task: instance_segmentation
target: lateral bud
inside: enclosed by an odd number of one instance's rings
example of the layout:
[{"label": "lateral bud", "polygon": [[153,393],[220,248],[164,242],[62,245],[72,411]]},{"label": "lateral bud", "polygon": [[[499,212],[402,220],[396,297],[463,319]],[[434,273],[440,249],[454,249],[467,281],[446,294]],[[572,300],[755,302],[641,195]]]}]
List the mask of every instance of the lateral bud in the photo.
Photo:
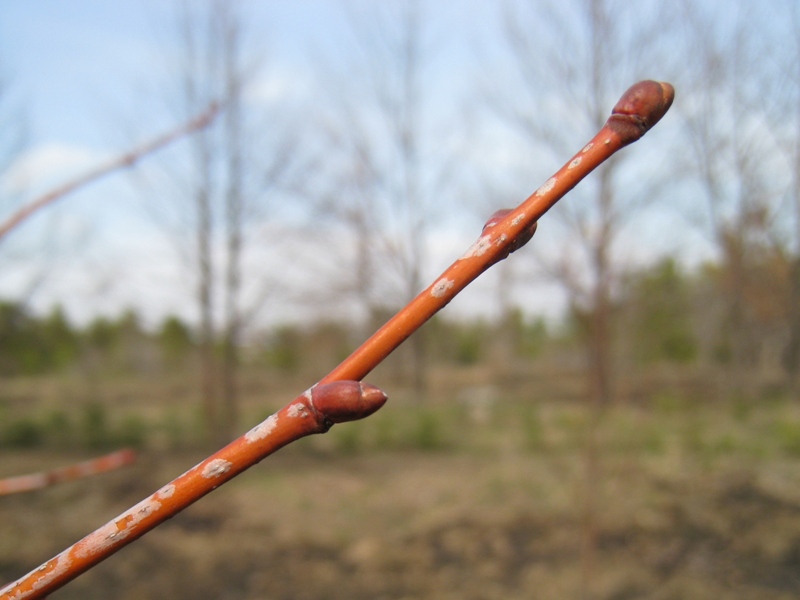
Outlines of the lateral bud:
[{"label": "lateral bud", "polygon": [[[530,226],[522,231],[512,243],[509,248],[507,253],[500,259],[505,258],[528,243],[535,233],[539,222],[535,222]],[[514,209],[499,209],[493,213],[483,226],[483,233],[496,225],[506,217]]]},{"label": "lateral bud", "polygon": [[316,386],[310,390],[311,400],[314,409],[329,423],[340,423],[362,419],[372,414],[378,410],[385,404],[387,397],[385,393],[377,387],[367,383],[347,380],[334,382]]}]

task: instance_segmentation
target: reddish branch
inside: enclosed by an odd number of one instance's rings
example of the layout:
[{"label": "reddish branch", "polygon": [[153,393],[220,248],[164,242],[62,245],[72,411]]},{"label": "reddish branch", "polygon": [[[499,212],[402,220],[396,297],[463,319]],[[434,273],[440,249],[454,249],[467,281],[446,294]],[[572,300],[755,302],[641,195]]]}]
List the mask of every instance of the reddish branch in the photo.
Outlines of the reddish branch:
[{"label": "reddish branch", "polygon": [[382,406],[386,398],[377,388],[357,383],[418,328],[482,272],[520,247],[533,235],[538,219],[581,180],[618,150],[638,139],[660,120],[672,103],[674,91],[670,84],[646,81],[632,86],[617,104],[606,124],[590,142],[552,177],[516,209],[494,213],[476,242],[434,282],[313,388],[224,448],[121,515],[16,582],[0,590],[0,600],[39,598],[53,591],[238,474],[285,445],[306,435],[325,432],[334,423],[364,418]]},{"label": "reddish branch", "polygon": [[93,459],[48,471],[0,479],[0,496],[31,491],[40,489],[64,482],[82,478],[117,469],[132,464],[137,459],[134,450],[124,449]]},{"label": "reddish branch", "polygon": [[356,420],[368,416],[383,406],[387,398],[381,390],[368,384],[354,381],[341,381],[330,384],[315,386],[248,432],[134,506],[70,547],[28,575],[0,590],[2,600],[40,598],[57,589],[196,501],[216,488],[287,444],[305,436],[328,431],[333,424]]},{"label": "reddish branch", "polygon": [[587,175],[618,150],[640,138],[663,117],[671,105],[675,92],[670,84],[644,80],[628,89],[614,108],[611,116],[603,127],[589,143],[533,194],[515,209],[496,213],[489,219],[480,238],[432,284],[391,319],[359,348],[321,381],[326,382],[342,379],[360,380],[379,364],[383,359],[491,265],[505,258],[531,238],[539,218]]},{"label": "reddish branch", "polygon": [[25,205],[0,224],[0,241],[12,230],[35,212],[51,204],[74,191],[117,170],[131,167],[143,158],[150,154],[193,132],[207,127],[220,112],[220,107],[215,102],[199,115],[177,127],[123,154],[64,184],[53,189]]}]

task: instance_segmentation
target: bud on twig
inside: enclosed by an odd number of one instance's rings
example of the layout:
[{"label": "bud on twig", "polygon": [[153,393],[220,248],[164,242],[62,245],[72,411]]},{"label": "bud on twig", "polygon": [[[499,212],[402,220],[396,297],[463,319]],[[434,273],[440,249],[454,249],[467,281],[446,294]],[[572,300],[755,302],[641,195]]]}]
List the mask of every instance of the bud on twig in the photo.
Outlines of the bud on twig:
[{"label": "bud on twig", "polygon": [[[534,223],[521,232],[508,247],[506,253],[498,258],[498,260],[504,259],[509,255],[524,246],[531,240],[537,229],[538,222],[532,222]],[[486,233],[486,231],[502,221],[514,209],[500,209],[495,212],[484,225],[482,233]]]},{"label": "bud on twig", "polygon": [[618,103],[607,123],[587,145],[516,209],[498,212],[489,219],[479,239],[437,279],[313,388],[230,444],[131,509],[18,581],[0,590],[0,600],[43,597],[262,459],[283,446],[309,434],[326,432],[332,424],[366,417],[384,404],[387,397],[375,387],[357,383],[425,322],[486,269],[526,243],[535,231],[537,222],[558,200],[619,149],[639,138],[661,118],[671,105],[674,92],[672,85],[646,81],[631,87]]},{"label": "bud on twig", "polygon": [[668,83],[652,81],[642,81],[629,88],[612,110],[612,115],[608,121],[608,126],[612,129],[622,138],[625,145],[638,140],[664,116],[672,104],[674,97],[674,87]]},{"label": "bud on twig", "polygon": [[375,412],[386,402],[386,395],[375,386],[355,381],[338,381],[333,383],[315,386],[239,438],[84,538],[32,572],[0,590],[0,600],[15,600],[41,598],[54,591],[242,472],[282,447],[305,436],[328,431],[332,424],[363,418]]},{"label": "bud on twig", "polygon": [[315,387],[310,390],[311,401],[314,409],[330,424],[340,423],[363,419],[377,411],[385,404],[387,397],[380,389],[372,385],[355,381],[340,381]]},{"label": "bud on twig", "polygon": [[559,200],[585,177],[621,148],[638,139],[658,122],[671,106],[675,91],[670,84],[644,80],[626,91],[615,107],[611,117],[600,131],[558,171],[515,209],[498,211],[486,223],[479,239],[426,289],[422,292],[321,381],[328,382],[343,379],[360,380],[379,364],[382,360],[485,270],[529,241],[534,233],[539,219]]}]

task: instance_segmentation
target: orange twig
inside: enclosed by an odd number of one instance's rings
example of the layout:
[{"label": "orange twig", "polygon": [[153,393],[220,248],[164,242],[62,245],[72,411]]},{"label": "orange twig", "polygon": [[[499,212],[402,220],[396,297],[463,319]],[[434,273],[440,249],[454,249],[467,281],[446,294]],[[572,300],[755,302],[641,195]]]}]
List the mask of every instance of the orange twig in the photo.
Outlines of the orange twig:
[{"label": "orange twig", "polygon": [[171,130],[105,163],[70,181],[51,190],[25,205],[0,224],[0,241],[4,238],[7,234],[35,212],[51,204],[72,192],[114,171],[130,167],[146,156],[193,132],[207,127],[220,112],[220,105],[213,103],[199,115]]},{"label": "orange twig", "polygon": [[311,434],[326,432],[333,424],[364,418],[379,409],[386,402],[386,396],[376,387],[363,383],[351,381],[341,381],[327,385],[317,386],[301,395],[285,407],[228,445],[117,517],[98,529],[24,577],[0,590],[2,600],[41,598],[54,591],[232,478],[290,442]]},{"label": "orange twig", "polygon": [[63,482],[74,480],[117,469],[132,464],[137,459],[134,450],[124,449],[103,456],[76,464],[58,468],[48,471],[0,479],[0,496],[26,492],[40,489]]},{"label": "orange twig", "polygon": [[39,598],[53,591],[276,450],[305,435],[325,432],[333,423],[364,418],[382,406],[387,397],[375,387],[349,380],[360,380],[420,326],[482,272],[526,243],[535,231],[537,220],[584,177],[622,147],[637,140],[665,114],[672,102],[674,91],[669,84],[645,81],[631,87],[616,105],[607,123],[587,145],[518,208],[497,213],[488,221],[480,238],[432,284],[314,387],[241,437],[162,488],[149,497],[24,577],[0,590],[0,600]]},{"label": "orange twig", "polygon": [[497,212],[487,222],[480,238],[430,286],[422,292],[320,382],[327,382],[343,379],[360,380],[379,364],[382,360],[485,270],[522,246],[532,237],[538,220],[559,200],[585,177],[618,150],[640,138],[661,119],[671,105],[675,92],[670,84],[644,80],[629,88],[614,108],[606,124],[588,144],[532,195],[515,209]]}]

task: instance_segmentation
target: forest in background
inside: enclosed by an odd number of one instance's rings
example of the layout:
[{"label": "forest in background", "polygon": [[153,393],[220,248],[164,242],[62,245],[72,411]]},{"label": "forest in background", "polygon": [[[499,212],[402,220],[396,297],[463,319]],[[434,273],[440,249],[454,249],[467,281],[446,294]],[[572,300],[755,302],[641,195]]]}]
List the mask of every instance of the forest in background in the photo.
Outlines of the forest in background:
[{"label": "forest in background", "polygon": [[[785,276],[775,264],[752,265],[747,275],[760,283],[748,296],[747,311],[753,317],[746,374],[741,372],[742,364],[735,361],[725,309],[729,283],[719,265],[708,264],[695,274],[683,273],[673,260],[667,259],[626,278],[624,292],[614,303],[614,366],[621,372],[616,403],[649,406],[671,390],[642,382],[654,374],[671,374],[662,384],[673,385],[678,396],[695,389],[693,401],[714,404],[719,402],[756,403],[766,398],[793,396],[792,373],[785,361],[787,309],[768,299],[785,295]],[[196,333],[177,316],[168,316],[156,331],[145,329],[133,309],[114,320],[100,317],[82,327],[70,323],[60,308],[43,317],[27,313],[22,305],[5,303],[0,304],[0,374],[8,384],[0,398],[0,445],[28,447],[63,445],[67,437],[55,425],[65,425],[67,413],[82,414],[83,422],[109,418],[97,398],[69,401],[59,409],[58,402],[28,402],[21,406],[13,390],[49,389],[60,382],[67,388],[124,385],[137,381],[185,382],[195,390],[199,357]],[[586,370],[584,347],[588,317],[576,309],[559,325],[526,317],[517,309],[498,319],[452,320],[440,315],[425,326],[429,372],[480,373],[475,387],[498,386],[500,390],[526,390],[569,373],[572,380],[570,401],[588,397],[580,374]],[[252,336],[241,349],[240,370],[245,380],[272,390],[292,390],[338,364],[359,342],[360,329],[350,322],[320,321],[303,325],[288,325]],[[422,402],[410,382],[414,362],[401,350],[382,367],[382,375],[416,407]],[[147,446],[147,420],[136,419],[135,403],[116,416],[120,439],[105,434],[105,445],[130,443]],[[78,448],[98,442],[96,432],[82,439],[76,428],[70,445]],[[453,401],[469,387],[465,383],[448,398],[439,393],[429,395],[434,404]],[[143,406],[157,402],[157,398],[141,398]],[[220,357],[223,348],[217,343],[213,352]],[[182,410],[197,408],[192,400]],[[553,400],[533,397],[532,402]],[[705,378],[707,386],[695,384]],[[242,430],[247,421],[236,424]]]},{"label": "forest in background", "polygon": [[[64,589],[65,597],[199,597],[388,597],[529,598],[531,589],[552,598],[791,598],[800,593],[800,460],[800,8],[791,0],[725,2],[515,1],[492,3],[497,10],[466,33],[463,2],[340,2],[320,37],[306,14],[304,60],[282,64],[264,40],[282,24],[258,3],[210,1],[155,3],[154,49],[119,146],[148,133],[143,124],[185,121],[221,101],[224,110],[210,126],[113,180],[126,187],[78,191],[42,216],[18,226],[0,245],[0,280],[24,280],[0,305],[0,440],[2,476],[34,471],[124,445],[141,449],[137,469],[4,500],[0,521],[0,574],[9,582],[124,508],[313,384],[427,284],[442,256],[459,257],[494,210],[522,200],[590,138],[622,92],[638,79],[657,78],[674,84],[677,101],[648,137],[609,161],[546,215],[529,245],[492,269],[479,316],[444,310],[368,377],[391,397],[378,415],[300,441]],[[27,156],[24,98],[15,87],[13,63],[0,70],[0,205],[8,215],[31,199],[25,187],[14,187]],[[541,294],[558,294],[562,314],[540,316]],[[86,85],[77,60],[73,84]],[[42,187],[34,168],[25,184]],[[113,292],[125,300],[107,311]]]},{"label": "forest in background", "polygon": [[[655,77],[673,82],[678,99],[663,124],[638,146],[609,161],[546,216],[529,247],[496,268],[494,291],[480,298],[486,317],[448,316],[447,312],[409,340],[394,363],[422,403],[427,395],[429,367],[440,364],[503,366],[510,359],[534,363],[552,355],[584,372],[586,398],[601,408],[619,401],[627,375],[652,363],[722,370],[733,394],[752,395],[766,376],[795,394],[800,370],[800,33],[800,15],[793,2],[740,2],[721,19],[722,3],[636,4],[596,0],[544,5],[524,1],[498,4],[477,58],[462,47],[470,35],[445,25],[453,7],[408,0],[373,6],[343,2],[330,29],[337,53],[309,51],[302,71],[304,95],[262,99],[275,57],[262,37],[270,21],[252,5],[213,1],[175,4],[156,29],[162,63],[143,87],[142,104],[180,122],[221,101],[221,116],[180,145],[138,166],[126,180],[167,246],[150,263],[174,261],[181,275],[154,280],[180,301],[181,314],[142,317],[135,274],[95,256],[96,291],[133,282],[125,308],[73,324],[67,316],[76,303],[103,305],[103,292],[69,289],[58,304],[34,311],[37,295],[85,251],[60,232],[58,218],[69,214],[71,198],[53,211],[54,220],[22,225],[3,245],[9,276],[19,277],[19,265],[31,265],[24,295],[3,301],[0,313],[0,372],[4,378],[62,374],[92,377],[181,374],[196,381],[208,436],[228,440],[241,421],[239,391],[243,370],[261,368],[278,376],[293,371],[321,375],[315,364],[334,364],[425,286],[434,261],[440,261],[439,239],[447,235],[466,248],[498,197],[517,203],[596,132],[618,95],[637,79]],[[18,177],[15,160],[25,154],[24,109],[11,76],[5,76],[0,98],[11,126],[3,130],[3,176]],[[539,318],[533,307],[555,289],[564,310],[559,318]],[[288,306],[304,316],[265,327],[263,318]],[[24,192],[3,195],[6,208],[25,205]],[[711,256],[700,260],[691,255],[697,247]],[[456,60],[474,58],[472,70]],[[132,254],[157,251],[145,245]]]}]

